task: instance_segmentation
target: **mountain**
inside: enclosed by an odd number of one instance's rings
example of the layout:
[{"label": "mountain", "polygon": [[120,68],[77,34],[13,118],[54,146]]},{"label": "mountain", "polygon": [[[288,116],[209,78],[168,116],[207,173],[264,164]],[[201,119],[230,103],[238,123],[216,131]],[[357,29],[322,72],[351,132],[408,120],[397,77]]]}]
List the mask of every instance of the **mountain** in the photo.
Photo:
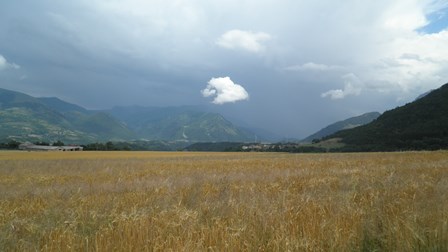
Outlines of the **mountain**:
[{"label": "mountain", "polygon": [[424,93],[419,95],[415,100],[416,100],[420,99],[424,97],[433,91],[435,90],[431,90],[429,91],[428,91]]},{"label": "mountain", "polygon": [[141,138],[155,140],[175,141],[204,142],[237,141],[242,142],[254,140],[254,134],[241,128],[237,127],[220,115],[221,114],[201,111],[196,107],[187,106],[181,107],[167,107],[163,108],[155,107],[116,107],[106,112],[121,120]]},{"label": "mountain", "polygon": [[167,141],[196,142],[235,141],[242,142],[254,140],[254,134],[246,130],[237,127],[217,113],[204,112],[196,107],[169,107],[165,108],[143,107],[123,107],[102,111],[93,111],[74,104],[68,103],[55,97],[47,98],[37,98],[18,92],[0,89],[0,142],[13,139],[19,141],[39,141],[54,142],[59,140],[68,143],[90,143],[100,141],[128,141],[140,139]]},{"label": "mountain", "polygon": [[79,130],[93,135],[100,140],[125,140],[134,138],[137,136],[132,131],[127,128],[127,126],[112,116],[104,112],[98,111],[91,111],[77,105],[66,102],[55,97],[43,97],[37,99],[51,109],[60,113],[71,122],[73,127]]},{"label": "mountain", "polygon": [[89,114],[90,112],[86,109],[80,106],[66,102],[55,97],[42,97],[36,99],[50,108],[61,113],[72,112],[77,112],[85,114]]},{"label": "mountain", "polygon": [[118,140],[128,139],[135,135],[116,119],[102,113],[91,112],[79,106],[65,102],[56,98],[37,98],[21,93],[3,89],[0,89],[0,141],[8,139],[13,139],[19,141],[49,141],[53,142],[59,140],[69,143],[82,143],[95,141]]},{"label": "mountain", "polygon": [[49,138],[56,137],[62,134],[66,134],[70,136],[80,135],[80,134],[70,127],[70,122],[61,114],[49,108],[37,99],[28,95],[22,93],[1,89],[0,90],[0,139],[13,138],[19,140],[27,139],[40,140],[43,138]]},{"label": "mountain", "polygon": [[352,129],[340,131],[326,138],[339,138],[341,142],[345,144],[344,150],[349,151],[385,151],[408,150],[423,150],[448,149],[448,83],[439,88],[412,102],[400,107],[385,112],[371,123]]},{"label": "mountain", "polygon": [[345,120],[339,121],[328,126],[307,137],[300,141],[304,143],[309,143],[313,141],[313,140],[320,139],[327,136],[332,134],[341,130],[354,128],[363,125],[367,124],[378,118],[381,114],[378,112],[369,112],[371,113],[366,113],[359,116],[349,118]]}]

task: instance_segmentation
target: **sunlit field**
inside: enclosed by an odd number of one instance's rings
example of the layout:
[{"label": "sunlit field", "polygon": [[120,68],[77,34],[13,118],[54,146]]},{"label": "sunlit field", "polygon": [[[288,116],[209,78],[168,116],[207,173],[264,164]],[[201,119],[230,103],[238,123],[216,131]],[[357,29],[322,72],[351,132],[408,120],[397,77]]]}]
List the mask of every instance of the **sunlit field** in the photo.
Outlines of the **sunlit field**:
[{"label": "sunlit field", "polygon": [[121,152],[72,152],[68,153],[0,152],[0,251],[224,251],[448,251],[448,152],[433,152],[380,153],[360,154],[295,154],[261,153]]}]

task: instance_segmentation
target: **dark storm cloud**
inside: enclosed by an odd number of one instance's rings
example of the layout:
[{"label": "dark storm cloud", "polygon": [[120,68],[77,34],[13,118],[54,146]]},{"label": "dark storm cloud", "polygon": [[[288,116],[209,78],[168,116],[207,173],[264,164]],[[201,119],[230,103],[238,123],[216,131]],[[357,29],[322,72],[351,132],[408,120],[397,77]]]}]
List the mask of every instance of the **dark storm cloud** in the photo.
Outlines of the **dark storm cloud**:
[{"label": "dark storm cloud", "polygon": [[[436,13],[441,16],[447,7],[445,1],[390,1],[384,0],[367,3],[351,0],[340,4],[330,0],[314,1],[273,0],[257,1],[252,0],[204,1],[145,1],[141,0],[119,1],[81,0],[73,1],[3,1],[0,6],[0,83],[2,87],[42,96],[57,96],[90,108],[103,108],[118,105],[140,105],[157,106],[180,105],[206,105],[225,112],[228,116],[255,126],[279,132],[288,136],[303,136],[335,120],[374,110],[382,111],[410,100],[422,93],[446,82],[448,75],[448,31],[439,20],[437,32],[424,32],[431,22],[427,17]],[[251,100],[216,106],[200,94],[211,78],[227,76],[244,87]]]}]

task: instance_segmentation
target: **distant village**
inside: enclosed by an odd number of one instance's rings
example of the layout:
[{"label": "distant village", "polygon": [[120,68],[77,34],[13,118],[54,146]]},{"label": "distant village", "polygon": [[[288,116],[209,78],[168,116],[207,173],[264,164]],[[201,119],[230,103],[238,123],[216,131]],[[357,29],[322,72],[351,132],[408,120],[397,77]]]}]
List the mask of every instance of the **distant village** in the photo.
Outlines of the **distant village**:
[{"label": "distant village", "polygon": [[241,147],[242,151],[281,151],[281,150],[297,148],[299,145],[296,143],[279,143],[275,144],[263,143],[253,143],[255,144],[245,145],[244,145]]},{"label": "distant village", "polygon": [[71,144],[67,145],[60,141],[54,143],[42,142],[37,142],[33,143],[29,142],[22,143],[15,141],[11,141],[7,143],[0,143],[0,149],[18,150],[25,151],[56,152],[92,151],[128,151],[135,150],[140,151],[144,150],[153,151],[198,151],[253,152],[288,152],[292,153],[297,152],[327,152],[332,151],[331,147],[327,147],[308,144],[294,143],[249,143],[227,142],[214,142],[194,143],[186,147],[181,145],[172,147],[163,142],[121,142],[93,143],[85,145],[79,145]]},{"label": "distant village", "polygon": [[310,146],[306,146],[298,143],[275,143],[271,144],[265,143],[254,143],[256,144],[244,145],[241,147],[241,151],[248,152],[324,152],[324,150],[322,149]]},{"label": "distant village", "polygon": [[21,150],[28,151],[73,151],[83,151],[83,147],[78,145],[60,146],[56,146],[38,145],[30,143],[24,143],[19,145],[19,149]]}]

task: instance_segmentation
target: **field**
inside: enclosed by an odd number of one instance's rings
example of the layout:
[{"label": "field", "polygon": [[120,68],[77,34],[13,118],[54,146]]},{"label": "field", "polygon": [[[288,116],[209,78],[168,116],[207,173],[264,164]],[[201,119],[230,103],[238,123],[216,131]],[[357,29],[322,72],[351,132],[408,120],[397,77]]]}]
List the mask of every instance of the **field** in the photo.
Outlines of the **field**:
[{"label": "field", "polygon": [[64,153],[0,152],[0,251],[223,251],[448,251],[448,152],[427,152],[340,154],[221,153],[163,152],[90,152]]}]

